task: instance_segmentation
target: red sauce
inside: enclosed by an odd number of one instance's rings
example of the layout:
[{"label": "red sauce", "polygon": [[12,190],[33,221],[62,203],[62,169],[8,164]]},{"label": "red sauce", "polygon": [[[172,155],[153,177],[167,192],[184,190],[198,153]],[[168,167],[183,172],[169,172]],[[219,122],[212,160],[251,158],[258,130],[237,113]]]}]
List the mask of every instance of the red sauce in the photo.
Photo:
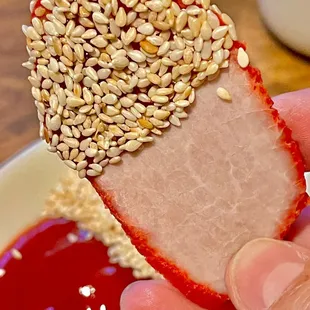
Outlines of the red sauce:
[{"label": "red sauce", "polygon": [[[135,281],[130,268],[122,268],[115,264],[110,264],[107,255],[107,249],[101,242],[88,238],[88,233],[77,228],[75,223],[64,220],[45,220],[22,234],[14,243],[7,248],[0,258],[0,269],[7,271],[0,279],[0,309],[11,310],[107,310],[119,309],[120,295],[127,285]],[[93,288],[93,293],[88,297],[83,296],[79,291],[81,287],[89,286]],[[22,255],[22,259],[18,260],[12,257],[11,249],[18,249]],[[69,241],[68,234],[76,235],[78,240],[74,243]]]}]

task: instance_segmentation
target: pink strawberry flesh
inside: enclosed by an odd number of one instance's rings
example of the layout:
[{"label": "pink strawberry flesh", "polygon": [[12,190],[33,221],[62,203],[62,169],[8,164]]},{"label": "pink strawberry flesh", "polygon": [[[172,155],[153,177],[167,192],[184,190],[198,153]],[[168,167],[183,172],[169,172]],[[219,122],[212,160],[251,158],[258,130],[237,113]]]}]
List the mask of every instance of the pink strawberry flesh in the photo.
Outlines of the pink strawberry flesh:
[{"label": "pink strawberry flesh", "polygon": [[[91,181],[106,204],[122,224],[139,251],[146,256],[149,262],[188,297],[195,302],[209,309],[219,309],[219,305],[228,299],[224,279],[225,270],[229,260],[246,242],[258,237],[270,237],[281,238],[304,206],[307,198],[303,173],[303,164],[296,144],[291,140],[290,131],[279,118],[277,112],[270,108],[271,100],[262,86],[259,73],[251,68],[243,71],[232,57],[229,70],[222,72],[217,80],[208,83],[197,91],[196,103],[189,113],[189,119],[182,121],[182,128],[171,127],[162,137],[156,137],[154,144],[146,147],[138,154],[123,154],[123,163],[115,167],[110,165],[105,168],[105,174]],[[217,87],[225,87],[231,94],[233,99],[231,103],[224,102],[216,96]]]}]

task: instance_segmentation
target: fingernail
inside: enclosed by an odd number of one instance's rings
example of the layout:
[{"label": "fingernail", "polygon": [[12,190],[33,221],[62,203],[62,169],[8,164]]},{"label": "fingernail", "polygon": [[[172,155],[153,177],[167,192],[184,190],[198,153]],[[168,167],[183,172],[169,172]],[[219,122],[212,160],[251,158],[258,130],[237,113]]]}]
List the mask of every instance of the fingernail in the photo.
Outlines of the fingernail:
[{"label": "fingernail", "polygon": [[305,267],[305,256],[301,255],[299,248],[291,243],[269,239],[257,239],[244,246],[235,256],[230,263],[227,272],[227,278],[228,288],[235,304],[240,309],[254,310],[259,309],[267,309],[276,301],[280,298],[283,293],[290,285],[303,271]]}]

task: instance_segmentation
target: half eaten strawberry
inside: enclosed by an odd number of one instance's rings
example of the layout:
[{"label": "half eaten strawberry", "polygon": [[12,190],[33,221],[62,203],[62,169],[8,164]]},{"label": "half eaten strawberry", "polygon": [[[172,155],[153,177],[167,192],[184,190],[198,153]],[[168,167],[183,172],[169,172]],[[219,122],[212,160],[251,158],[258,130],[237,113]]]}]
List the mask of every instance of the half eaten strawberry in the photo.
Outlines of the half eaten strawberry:
[{"label": "half eaten strawberry", "polygon": [[31,70],[30,80],[41,126],[41,133],[49,144],[49,151],[56,153],[70,168],[77,170],[80,177],[88,177],[106,205],[120,222],[133,243],[150,264],[192,301],[210,310],[231,307],[224,282],[225,269],[230,258],[248,241],[258,237],[282,238],[306,204],[304,166],[298,147],[291,137],[291,133],[272,106],[272,101],[263,86],[260,73],[249,65],[249,59],[242,44],[238,44],[233,21],[207,0],[184,0],[182,5],[166,0],[102,0],[94,1],[42,0],[40,4],[45,11],[44,19],[34,18],[31,27],[24,27],[30,59],[24,66]]}]

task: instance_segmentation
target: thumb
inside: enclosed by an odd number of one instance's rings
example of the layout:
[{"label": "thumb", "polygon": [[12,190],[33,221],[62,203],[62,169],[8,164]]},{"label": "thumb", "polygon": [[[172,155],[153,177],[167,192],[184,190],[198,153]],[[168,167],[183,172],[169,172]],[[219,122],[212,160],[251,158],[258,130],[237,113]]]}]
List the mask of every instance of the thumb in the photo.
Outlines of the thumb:
[{"label": "thumb", "polygon": [[288,310],[292,309],[305,310],[310,310],[310,250],[301,247],[289,242],[266,239],[257,239],[246,244],[234,257],[229,264],[226,273],[226,281],[229,294],[232,301],[238,310],[261,310],[265,309],[280,310]]}]

